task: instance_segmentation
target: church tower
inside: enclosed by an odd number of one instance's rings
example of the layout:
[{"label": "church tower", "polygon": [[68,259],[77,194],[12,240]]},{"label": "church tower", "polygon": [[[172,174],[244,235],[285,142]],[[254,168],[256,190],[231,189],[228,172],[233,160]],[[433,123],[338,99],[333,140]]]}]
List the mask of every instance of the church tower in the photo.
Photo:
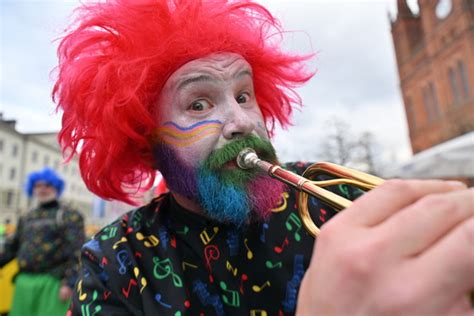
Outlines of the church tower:
[{"label": "church tower", "polygon": [[414,13],[410,8],[405,0],[397,0],[398,13],[396,18],[391,24],[392,34],[397,60],[401,88],[409,130],[412,152],[416,153],[443,142],[474,130],[474,0],[418,0],[419,13]]}]

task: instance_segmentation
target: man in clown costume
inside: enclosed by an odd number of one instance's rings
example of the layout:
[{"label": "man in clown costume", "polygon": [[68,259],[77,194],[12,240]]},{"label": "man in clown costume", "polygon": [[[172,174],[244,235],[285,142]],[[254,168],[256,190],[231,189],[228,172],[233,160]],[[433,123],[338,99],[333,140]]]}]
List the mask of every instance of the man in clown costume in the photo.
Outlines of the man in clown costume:
[{"label": "man in clown costume", "polygon": [[64,189],[64,182],[55,171],[49,168],[44,169],[30,173],[27,178],[26,191],[28,197],[33,198],[37,206],[20,218],[16,230],[11,239],[7,240],[4,251],[0,256],[0,266],[17,257],[20,272],[15,279],[15,291],[9,315],[64,315],[70,303],[78,271],[80,248],[85,241],[83,217],[80,213],[62,205],[58,200]]},{"label": "man in clown costume", "polygon": [[[458,182],[391,180],[357,199],[353,206],[337,215],[330,207],[315,199],[311,203],[312,218],[323,228],[316,241],[304,230],[296,209],[296,192],[259,171],[238,169],[234,159],[243,148],[252,147],[262,159],[279,165],[276,154],[270,142],[276,124],[288,127],[292,110],[302,103],[294,89],[308,81],[315,74],[304,65],[313,56],[284,52],[279,45],[284,32],[279,22],[264,6],[248,1],[206,0],[153,0],[131,1],[112,0],[85,4],[76,11],[76,18],[59,45],[58,77],[53,93],[59,108],[64,111],[59,139],[64,152],[79,156],[81,173],[89,189],[104,198],[132,202],[135,193],[151,188],[157,170],[161,171],[170,191],[127,213],[105,228],[82,248],[82,267],[70,311],[72,315],[351,315],[394,314],[398,315],[471,314],[468,293],[473,286],[474,258],[472,252],[473,194]],[[300,173],[306,164],[294,163],[284,167]],[[359,192],[345,188],[341,193],[353,200]]]}]

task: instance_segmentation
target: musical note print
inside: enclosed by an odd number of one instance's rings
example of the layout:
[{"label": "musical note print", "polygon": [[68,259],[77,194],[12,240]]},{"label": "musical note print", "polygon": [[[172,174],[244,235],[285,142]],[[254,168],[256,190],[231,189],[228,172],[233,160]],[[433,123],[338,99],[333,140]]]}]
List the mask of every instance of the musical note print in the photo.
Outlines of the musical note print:
[{"label": "musical note print", "polygon": [[261,292],[264,288],[268,286],[268,287],[272,285],[271,284],[270,281],[266,281],[263,285],[259,286],[258,285],[254,285],[252,286],[252,290],[257,293]]},{"label": "musical note print", "polygon": [[241,282],[239,288],[240,293],[243,294],[244,294],[244,282],[248,280],[248,276],[246,274],[242,274],[241,277]]},{"label": "musical note print", "polygon": [[289,244],[289,241],[287,237],[285,237],[285,239],[281,246],[278,246],[274,247],[274,251],[279,254],[283,252],[284,248]]},{"label": "musical note print", "polygon": [[213,226],[213,234],[211,235],[208,234],[207,229],[205,229],[200,233],[200,237],[202,242],[204,245],[208,245],[217,234],[219,230],[219,227],[215,226],[214,228]]},{"label": "musical note print", "polygon": [[131,287],[133,286],[137,286],[137,282],[134,278],[130,279],[127,289],[123,288],[122,289],[122,294],[127,298],[128,298],[131,291]]},{"label": "musical note print", "polygon": [[121,239],[113,244],[112,249],[117,249],[119,245],[119,244],[124,243],[128,241],[126,237],[121,237]]},{"label": "musical note print", "polygon": [[184,225],[183,229],[179,231],[177,229],[176,233],[183,235],[186,235],[188,233],[189,229],[189,227],[185,225]]},{"label": "musical note print", "polygon": [[230,254],[232,257],[238,254],[239,248],[239,238],[238,233],[234,230],[230,230],[228,233],[228,238],[226,241],[228,245]]},{"label": "musical note print", "polygon": [[103,241],[110,239],[116,236],[118,228],[114,226],[108,226],[104,228],[103,231],[106,234],[101,235],[100,238]]},{"label": "musical note print", "polygon": [[285,210],[286,210],[287,206],[287,201],[289,197],[289,193],[287,192],[283,192],[281,198],[281,203],[277,207],[272,209],[271,211],[275,213],[281,212]]},{"label": "musical note print", "polygon": [[119,265],[119,273],[122,275],[126,274],[127,268],[127,266],[131,265],[132,263],[130,258],[126,250],[120,250],[116,255],[116,259]]},{"label": "musical note print", "polygon": [[213,306],[217,316],[223,316],[225,315],[223,305],[218,295],[211,295],[208,290],[207,288],[207,284],[206,284],[199,280],[195,280],[193,283],[193,293],[195,293],[198,297],[198,298],[203,305],[209,305]]},{"label": "musical note print", "polygon": [[78,288],[77,292],[79,293],[79,299],[80,301],[84,301],[87,297],[87,293],[82,293],[82,284],[83,280],[82,279],[78,281],[77,290]]},{"label": "musical note print", "polygon": [[155,296],[155,300],[162,306],[166,308],[171,309],[172,306],[169,304],[164,303],[162,300],[162,298],[161,294],[157,293]]},{"label": "musical note print", "polygon": [[269,269],[280,268],[282,267],[282,263],[281,261],[277,263],[273,263],[269,260],[268,259],[265,263],[266,267]]},{"label": "musical note print", "polygon": [[304,275],[303,255],[297,254],[294,259],[294,270],[293,276],[291,280],[287,282],[286,294],[285,298],[282,303],[285,312],[289,313],[294,311],[296,307],[297,292],[300,284]]},{"label": "musical note print", "polygon": [[226,261],[226,266],[227,270],[231,272],[234,276],[237,276],[238,270],[237,268],[233,268],[229,261]]},{"label": "musical note print", "polygon": [[210,282],[213,283],[214,279],[212,274],[212,270],[211,261],[218,260],[220,256],[220,252],[216,245],[207,245],[205,249],[204,250],[204,254],[206,262],[207,270],[208,268]]},{"label": "musical note print", "polygon": [[253,252],[249,249],[248,244],[247,245],[248,239],[246,238],[245,237],[244,242],[245,246],[247,250],[247,258],[248,260],[252,260],[253,256]]},{"label": "musical note print", "polygon": [[93,303],[97,300],[98,296],[98,292],[95,290],[94,289],[92,296],[92,301],[87,304],[85,304],[81,305],[81,314],[84,316],[93,316],[100,312],[102,310],[102,306],[100,305],[96,305],[94,308],[94,310],[91,314],[90,308]]},{"label": "musical note print", "polygon": [[185,261],[183,261],[182,264],[182,270],[185,271],[187,266],[192,268],[197,269],[198,267],[197,265],[191,264]]},{"label": "musical note print", "polygon": [[240,305],[240,297],[238,291],[231,290],[227,289],[227,286],[225,282],[221,280],[220,285],[221,289],[226,293],[230,294],[231,298],[230,300],[225,294],[222,294],[222,299],[224,303],[225,304],[229,306],[235,307],[239,307]]},{"label": "musical note print", "polygon": [[267,310],[250,310],[250,316],[266,316],[268,315],[266,311]]},{"label": "musical note print", "polygon": [[286,229],[289,231],[293,231],[291,230],[295,229],[295,233],[294,234],[295,240],[299,242],[301,240],[301,236],[299,233],[299,232],[302,228],[302,224],[300,219],[297,214],[293,213],[291,213],[285,223]]},{"label": "musical note print", "polygon": [[141,232],[137,232],[136,235],[137,240],[141,241],[145,241],[144,242],[145,247],[149,248],[154,247],[158,245],[160,241],[159,240],[156,236],[152,235],[148,236],[144,236]]},{"label": "musical note print", "polygon": [[[140,295],[142,293],[143,289],[147,286],[147,282],[145,277],[141,277],[140,281],[141,287],[139,291],[140,291]],[[140,273],[140,272],[138,267],[134,267],[133,272],[134,270],[134,274],[138,281],[138,277]]]},{"label": "musical note print", "polygon": [[183,283],[180,277],[175,273],[174,273],[172,264],[170,258],[168,258],[161,260],[157,257],[153,257],[154,266],[153,273],[155,278],[158,279],[162,279],[166,278],[171,275],[173,283],[176,287],[182,287]]}]

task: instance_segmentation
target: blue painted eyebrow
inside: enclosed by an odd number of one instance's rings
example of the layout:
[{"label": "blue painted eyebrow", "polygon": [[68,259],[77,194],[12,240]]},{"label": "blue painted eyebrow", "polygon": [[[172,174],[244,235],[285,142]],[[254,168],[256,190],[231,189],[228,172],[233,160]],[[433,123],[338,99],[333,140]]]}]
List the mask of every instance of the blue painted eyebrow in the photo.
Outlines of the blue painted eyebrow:
[{"label": "blue painted eyebrow", "polygon": [[203,125],[213,123],[222,124],[222,122],[218,120],[206,120],[199,122],[187,127],[183,127],[171,121],[166,122],[161,125],[168,126],[173,126],[179,129],[184,131],[186,130],[190,130],[201,125]]}]

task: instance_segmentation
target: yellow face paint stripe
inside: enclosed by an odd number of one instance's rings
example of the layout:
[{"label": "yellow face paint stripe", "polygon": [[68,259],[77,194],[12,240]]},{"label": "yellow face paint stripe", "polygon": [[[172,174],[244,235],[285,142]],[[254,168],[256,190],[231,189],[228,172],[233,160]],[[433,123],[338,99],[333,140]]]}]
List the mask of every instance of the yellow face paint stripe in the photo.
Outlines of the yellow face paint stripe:
[{"label": "yellow face paint stripe", "polygon": [[165,127],[159,128],[157,131],[158,134],[161,134],[180,139],[188,139],[194,137],[198,134],[205,132],[209,130],[215,129],[219,130],[222,126],[217,124],[213,124],[211,125],[203,126],[196,128],[196,129],[189,132],[185,132],[173,129],[174,128]]},{"label": "yellow face paint stripe", "polygon": [[178,147],[183,147],[188,146],[208,136],[219,134],[220,132],[219,130],[215,131],[213,130],[209,130],[209,132],[200,134],[192,139],[188,140],[186,140],[168,139],[168,137],[161,138],[161,141],[166,144],[172,145]]}]

